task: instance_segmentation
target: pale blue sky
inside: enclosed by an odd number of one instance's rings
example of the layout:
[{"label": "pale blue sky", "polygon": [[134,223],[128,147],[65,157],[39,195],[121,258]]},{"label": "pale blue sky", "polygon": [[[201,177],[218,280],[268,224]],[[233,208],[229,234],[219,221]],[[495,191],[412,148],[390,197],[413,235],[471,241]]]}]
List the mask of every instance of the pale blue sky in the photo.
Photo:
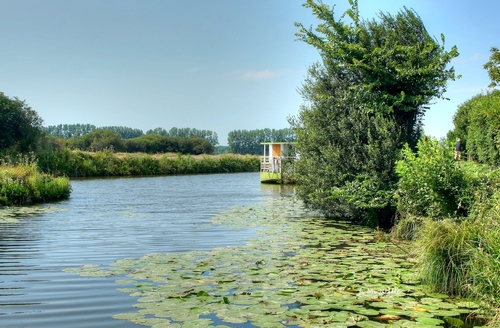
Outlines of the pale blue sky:
[{"label": "pale blue sky", "polygon": [[[227,134],[232,130],[288,127],[286,116],[297,114],[302,100],[296,91],[306,75],[306,68],[320,57],[315,49],[295,39],[295,21],[308,25],[316,23],[310,11],[300,5],[305,1],[293,0],[0,0],[0,91],[11,97],[23,98],[44,119],[45,125],[88,123],[98,126],[119,125],[146,130],[156,128],[187,127],[217,131],[220,144],[227,144]],[[442,32],[446,38],[446,48],[456,45],[461,55],[452,62],[457,72],[463,76],[461,80],[450,82],[446,95],[451,101],[437,101],[425,115],[425,132],[439,138],[453,128],[452,119],[458,105],[487,88],[490,81],[482,65],[488,60],[491,46],[500,47],[500,0],[358,0],[362,18],[373,18],[378,11],[396,13],[403,6],[414,9],[422,18],[430,34],[439,39]],[[323,1],[330,5],[335,4],[339,16],[348,6],[348,0]]]}]

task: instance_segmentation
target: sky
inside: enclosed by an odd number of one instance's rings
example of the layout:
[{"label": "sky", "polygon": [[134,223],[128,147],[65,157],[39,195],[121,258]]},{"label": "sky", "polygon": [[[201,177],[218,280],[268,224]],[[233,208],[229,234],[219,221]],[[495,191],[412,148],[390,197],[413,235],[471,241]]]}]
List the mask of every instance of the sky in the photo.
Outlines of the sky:
[{"label": "sky", "polygon": [[[232,130],[277,129],[289,127],[287,117],[297,115],[303,101],[297,91],[306,76],[308,67],[320,59],[316,49],[296,39],[294,22],[316,26],[317,22],[309,9],[303,7],[304,0],[0,0],[0,93],[23,100],[39,114],[45,126],[63,124],[92,124],[96,126],[127,126],[145,131],[159,127],[166,129],[187,127],[215,131],[221,145],[227,145],[227,135]],[[460,104],[478,94],[486,91],[490,80],[483,66],[489,59],[491,46],[500,47],[499,0],[359,0],[360,16],[366,19],[375,18],[379,11],[395,14],[404,6],[415,10],[423,21],[430,35],[439,39],[444,34],[446,51],[456,44],[460,55],[450,63],[463,78],[449,82],[445,96],[451,100],[436,100],[427,112],[424,121],[424,133],[442,139],[453,126],[452,118]],[[322,1],[334,7],[337,18],[349,7],[347,0]]]}]

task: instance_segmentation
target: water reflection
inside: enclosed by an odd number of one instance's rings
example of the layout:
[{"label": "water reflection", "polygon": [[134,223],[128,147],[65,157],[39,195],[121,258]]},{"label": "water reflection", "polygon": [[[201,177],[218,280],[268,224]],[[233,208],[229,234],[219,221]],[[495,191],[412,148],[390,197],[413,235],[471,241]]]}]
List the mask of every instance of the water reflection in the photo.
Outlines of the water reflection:
[{"label": "water reflection", "polygon": [[264,201],[271,197],[293,193],[293,187],[261,184],[258,173],[127,178],[85,179],[72,181],[73,192],[70,199],[56,204],[60,211],[27,216],[19,222],[0,224],[0,321],[2,327],[137,327],[133,324],[112,319],[111,315],[129,311],[135,300],[127,295],[118,291],[113,279],[107,278],[84,279],[76,275],[62,272],[66,268],[89,264],[107,265],[118,259],[128,257],[138,258],[150,253],[181,252],[196,250],[209,250],[215,247],[244,244],[254,231],[229,231],[220,227],[209,227],[211,216],[224,211],[230,207],[252,204]]},{"label": "water reflection", "polygon": [[261,186],[261,192],[263,193],[277,195],[293,195],[295,192],[295,185],[291,184],[285,185],[286,184],[268,183],[262,183]]}]

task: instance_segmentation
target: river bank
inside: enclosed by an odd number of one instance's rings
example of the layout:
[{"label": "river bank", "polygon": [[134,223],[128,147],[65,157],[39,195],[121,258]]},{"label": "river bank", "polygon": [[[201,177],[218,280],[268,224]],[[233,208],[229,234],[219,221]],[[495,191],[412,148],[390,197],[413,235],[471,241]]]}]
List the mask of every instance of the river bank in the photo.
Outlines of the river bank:
[{"label": "river bank", "polygon": [[64,177],[56,177],[40,172],[35,162],[31,160],[28,156],[19,156],[15,164],[8,162],[0,158],[0,205],[20,205],[38,203],[61,200],[69,197],[71,190],[69,179]]},{"label": "river bank", "polygon": [[38,165],[42,171],[58,176],[79,177],[106,176],[164,175],[187,174],[226,173],[249,172],[258,172],[260,163],[259,156],[226,154],[218,155],[185,155],[168,153],[152,155],[141,153],[115,153],[108,150],[95,152],[77,151],[72,151],[68,149],[47,151],[36,154]]}]

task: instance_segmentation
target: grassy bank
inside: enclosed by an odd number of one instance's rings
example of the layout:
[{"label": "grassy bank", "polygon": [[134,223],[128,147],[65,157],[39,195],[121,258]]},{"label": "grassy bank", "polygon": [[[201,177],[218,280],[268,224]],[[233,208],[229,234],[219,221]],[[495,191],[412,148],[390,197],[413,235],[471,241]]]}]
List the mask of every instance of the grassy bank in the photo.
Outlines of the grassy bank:
[{"label": "grassy bank", "polygon": [[11,161],[7,158],[0,161],[0,205],[19,205],[51,201],[68,198],[70,194],[71,190],[68,178],[60,177],[56,178],[47,174],[41,173],[37,167],[36,162],[32,161],[27,157],[19,156],[15,161]]},{"label": "grassy bank", "polygon": [[199,155],[163,154],[152,155],[141,153],[115,153],[107,150],[96,152],[72,151],[67,149],[47,151],[37,154],[38,164],[42,171],[59,176],[80,177],[103,176],[155,175],[190,174],[245,172],[255,172],[259,170],[259,156],[225,154],[221,155]]},{"label": "grassy bank", "polygon": [[473,299],[494,318],[490,326],[500,327],[500,241],[498,237],[500,233],[500,168],[469,162],[453,160],[453,149],[444,143],[431,140],[426,143],[420,143],[417,154],[406,150],[403,154],[404,159],[398,163],[397,169],[400,176],[397,195],[399,217],[393,231],[397,237],[413,239],[418,261],[418,268],[422,282],[430,286],[434,291]]}]

